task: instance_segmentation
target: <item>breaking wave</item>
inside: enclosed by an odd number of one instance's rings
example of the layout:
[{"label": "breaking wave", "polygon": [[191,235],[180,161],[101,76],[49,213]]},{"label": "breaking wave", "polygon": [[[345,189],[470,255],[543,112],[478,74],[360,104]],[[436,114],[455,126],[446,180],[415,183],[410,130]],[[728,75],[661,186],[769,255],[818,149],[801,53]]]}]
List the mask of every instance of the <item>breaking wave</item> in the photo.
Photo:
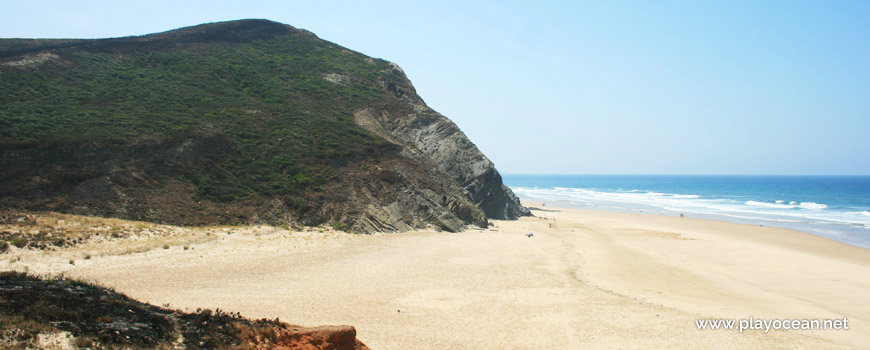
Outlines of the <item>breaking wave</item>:
[{"label": "breaking wave", "polygon": [[681,212],[691,217],[708,218],[750,224],[783,227],[833,237],[830,232],[839,232],[844,235],[836,239],[855,245],[870,247],[870,178],[763,177],[619,176],[535,177],[529,176],[522,179],[526,186],[510,186],[521,199],[544,202],[549,206],[576,207],[603,210],[639,212],[678,216]]},{"label": "breaking wave", "polygon": [[827,204],[805,201],[801,202],[797,201],[775,200],[771,201],[747,200],[741,201],[725,198],[714,198],[692,194],[679,194],[644,191],[625,190],[616,192],[600,191],[588,189],[559,187],[551,188],[515,187],[511,189],[523,199],[559,202],[571,206],[610,208],[621,210],[664,211],[724,216],[744,219],[799,223],[822,223],[846,225],[856,227],[870,227],[870,211],[855,211],[831,210]]},{"label": "breaking wave", "polygon": [[800,207],[805,209],[816,210],[826,209],[828,205],[811,202],[800,202]]},{"label": "breaking wave", "polygon": [[743,203],[746,205],[751,206],[772,208],[779,209],[794,209],[799,208],[811,210],[819,210],[826,209],[828,206],[825,204],[821,204],[813,202],[800,202],[792,201],[785,205],[783,200],[778,200],[773,203],[754,201],[755,200],[750,200]]}]

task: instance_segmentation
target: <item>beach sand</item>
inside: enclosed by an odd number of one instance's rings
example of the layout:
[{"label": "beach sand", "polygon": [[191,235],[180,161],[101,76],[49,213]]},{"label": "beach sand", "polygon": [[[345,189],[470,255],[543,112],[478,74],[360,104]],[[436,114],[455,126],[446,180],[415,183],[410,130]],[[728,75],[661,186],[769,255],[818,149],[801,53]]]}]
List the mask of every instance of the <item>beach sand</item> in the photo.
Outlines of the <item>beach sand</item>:
[{"label": "beach sand", "polygon": [[[806,349],[867,348],[870,336],[870,251],[795,231],[690,218],[550,208],[530,203],[535,216],[514,221],[495,221],[492,229],[455,233],[419,231],[399,234],[353,235],[336,232],[293,232],[267,227],[216,231],[213,239],[192,244],[187,251],[180,246],[121,255],[101,255],[69,265],[70,252],[31,254],[18,261],[4,258],[0,268],[59,273],[94,280],[139,300],[180,309],[212,308],[240,312],[247,317],[270,318],[301,325],[348,324],[356,326],[359,338],[373,349],[617,349],[621,348]],[[696,318],[747,319],[848,319],[849,330],[745,330],[697,330]]]}]

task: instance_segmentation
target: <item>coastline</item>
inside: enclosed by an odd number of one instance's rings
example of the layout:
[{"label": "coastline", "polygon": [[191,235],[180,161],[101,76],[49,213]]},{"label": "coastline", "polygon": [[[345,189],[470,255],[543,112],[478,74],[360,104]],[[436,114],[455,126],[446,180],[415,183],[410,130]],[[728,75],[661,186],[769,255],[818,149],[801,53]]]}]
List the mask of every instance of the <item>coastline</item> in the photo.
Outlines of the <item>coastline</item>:
[{"label": "coastline", "polygon": [[[17,263],[5,258],[0,264],[3,270],[28,266],[32,273],[63,272],[68,276],[95,280],[139,300],[181,309],[210,308],[237,311],[249,317],[277,318],[306,326],[347,323],[356,326],[359,338],[373,349],[502,348],[506,349],[689,348],[825,348],[856,349],[870,342],[870,309],[865,300],[870,287],[870,251],[798,231],[691,218],[545,207],[526,201],[536,215],[515,221],[495,221],[490,230],[471,229],[461,233],[418,231],[400,234],[352,235],[336,232],[292,232],[266,227],[240,229],[231,233],[216,232],[210,241],[192,244],[190,251],[176,247],[129,254],[99,256],[70,266],[60,252],[29,255]],[[695,319],[748,319],[848,319],[849,330],[777,330],[765,331],[697,330]]]},{"label": "coastline", "polygon": [[870,186],[870,176],[712,175],[505,175],[506,182],[520,198],[531,201],[545,201],[558,207],[626,212],[643,212],[679,216],[682,212],[687,216],[754,225],[772,226],[805,232],[863,248],[870,248]]},{"label": "coastline", "polygon": [[692,212],[671,210],[653,207],[628,208],[624,207],[592,206],[585,207],[574,205],[560,201],[529,200],[523,199],[522,202],[537,203],[542,204],[547,203],[551,206],[555,203],[557,208],[573,210],[607,212],[661,216],[677,217],[682,214],[687,218],[723,222],[734,224],[751,226],[768,227],[806,234],[817,237],[870,251],[870,247],[864,242],[859,242],[843,239],[843,232],[838,232],[821,229],[812,223],[793,223],[756,218]]}]

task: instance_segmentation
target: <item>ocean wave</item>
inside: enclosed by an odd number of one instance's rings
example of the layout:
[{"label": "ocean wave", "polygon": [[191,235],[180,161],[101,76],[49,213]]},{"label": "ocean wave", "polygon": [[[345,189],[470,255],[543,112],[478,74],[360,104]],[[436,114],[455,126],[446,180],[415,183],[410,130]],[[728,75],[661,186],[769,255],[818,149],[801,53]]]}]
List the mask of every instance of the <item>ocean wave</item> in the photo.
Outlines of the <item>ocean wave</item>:
[{"label": "ocean wave", "polygon": [[827,208],[827,206],[828,205],[811,202],[801,202],[800,205],[801,208],[812,210],[819,210]]},{"label": "ocean wave", "polygon": [[789,205],[784,204],[774,203],[762,202],[751,200],[744,202],[744,204],[750,206],[763,207],[779,209],[792,209],[797,208],[796,202],[790,202],[796,204],[787,204]]},{"label": "ocean wave", "polygon": [[745,196],[716,196],[707,194],[701,195],[668,193],[668,191],[656,192],[648,190],[605,190],[570,187],[511,187],[520,198],[528,200],[545,201],[549,205],[552,201],[554,206],[563,205],[570,207],[623,211],[658,213],[656,212],[684,213],[701,217],[709,216],[735,222],[752,223],[791,228],[826,236],[833,236],[832,232],[814,232],[818,229],[843,232],[844,236],[838,239],[850,244],[870,247],[870,210],[867,206],[849,207],[822,200],[812,201],[813,198],[803,198],[808,201],[791,201],[788,197],[796,198],[800,196],[779,195],[779,201],[774,198],[750,200]]},{"label": "ocean wave", "polygon": [[658,208],[673,212],[693,213],[697,214],[730,216],[740,218],[800,223],[822,223],[848,225],[859,228],[870,227],[870,210],[861,209],[850,211],[831,210],[828,205],[810,201],[800,202],[783,200],[779,203],[772,201],[751,201],[683,194],[650,195],[648,191],[628,192],[614,192],[575,188],[546,188],[514,187],[513,190],[523,199],[559,202],[571,206],[600,206],[613,208],[627,206],[636,210],[651,210]]},{"label": "ocean wave", "polygon": [[759,207],[763,207],[777,209],[794,209],[798,208],[810,210],[820,210],[825,209],[828,207],[826,204],[822,204],[813,202],[800,202],[792,201],[787,204],[781,204],[785,201],[777,201],[774,203],[754,201],[755,200],[749,200],[744,203],[745,205]]}]

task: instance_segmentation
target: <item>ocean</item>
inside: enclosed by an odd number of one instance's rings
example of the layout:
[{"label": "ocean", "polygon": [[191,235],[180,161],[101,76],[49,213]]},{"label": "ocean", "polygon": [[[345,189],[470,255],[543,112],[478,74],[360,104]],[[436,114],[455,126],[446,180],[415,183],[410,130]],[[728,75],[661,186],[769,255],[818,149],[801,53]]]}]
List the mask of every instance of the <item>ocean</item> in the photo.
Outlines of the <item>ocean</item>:
[{"label": "ocean", "polygon": [[683,215],[733,222],[786,228],[805,232],[864,248],[870,248],[870,176],[759,176],[671,175],[503,175],[504,182],[522,199],[544,202],[555,207],[583,208],[627,212],[640,212],[665,215]]}]

